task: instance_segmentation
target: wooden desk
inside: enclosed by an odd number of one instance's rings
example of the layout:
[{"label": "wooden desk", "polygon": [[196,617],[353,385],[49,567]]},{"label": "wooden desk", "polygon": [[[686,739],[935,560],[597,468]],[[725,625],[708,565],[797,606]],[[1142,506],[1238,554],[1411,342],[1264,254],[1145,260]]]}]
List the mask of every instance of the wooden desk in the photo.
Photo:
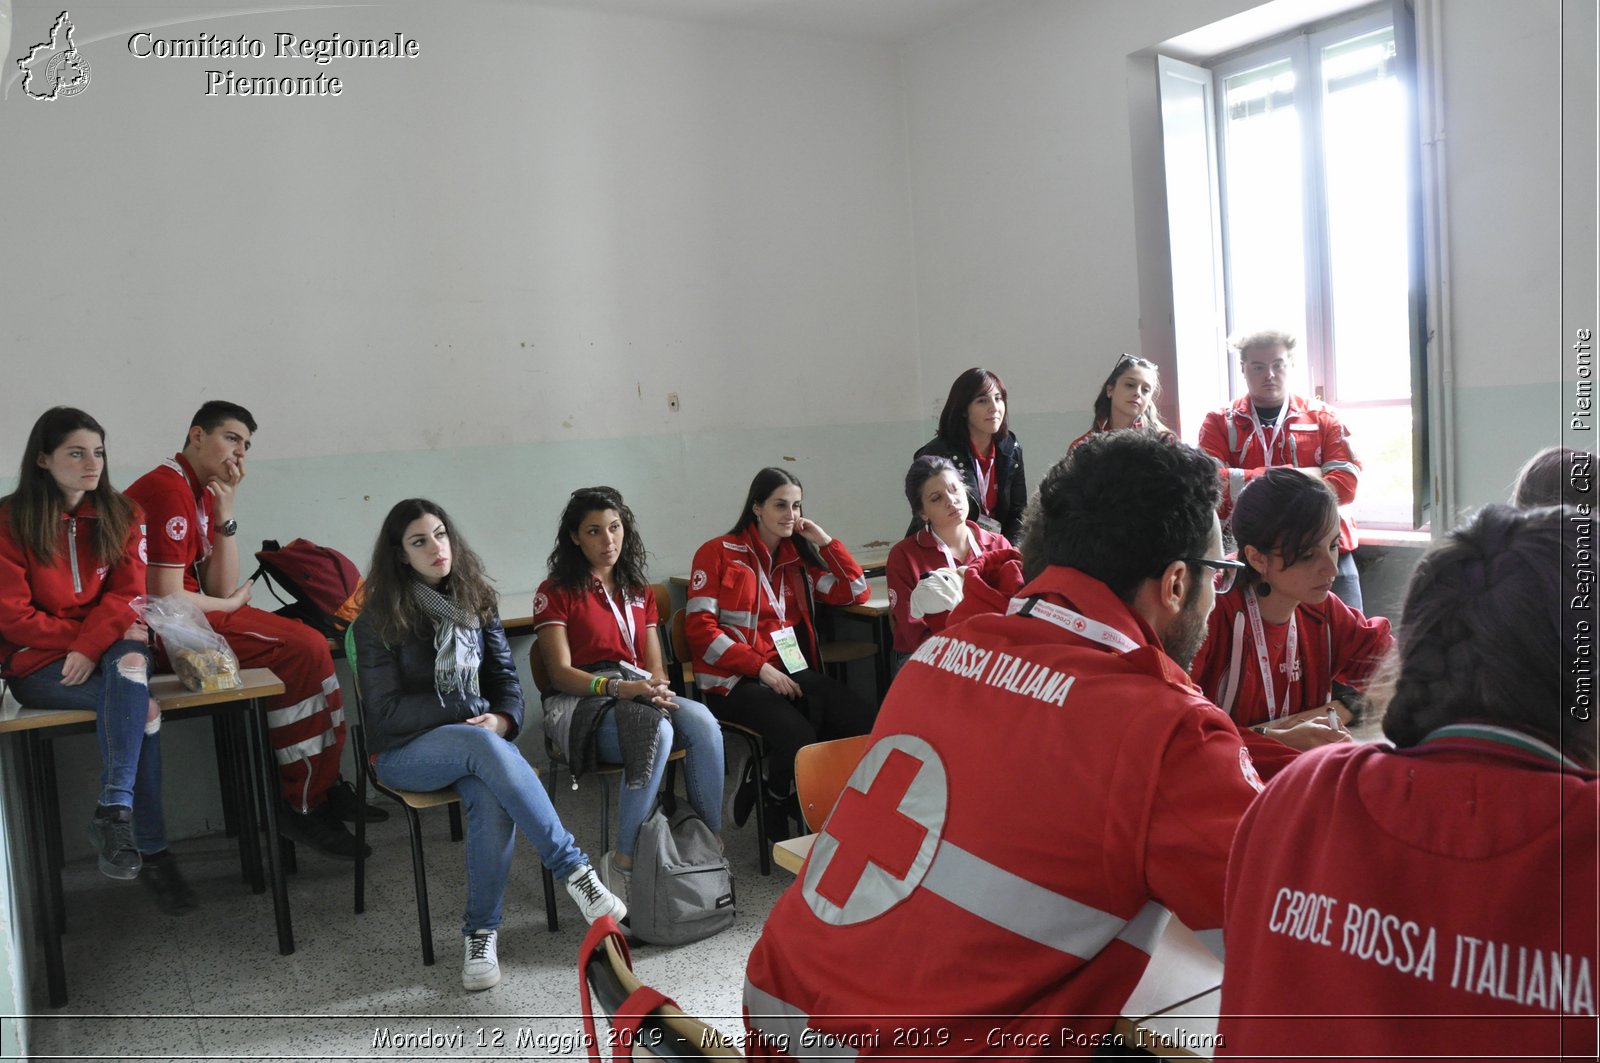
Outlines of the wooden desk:
[{"label": "wooden desk", "polygon": [[[56,798],[53,740],[69,734],[94,731],[96,713],[77,710],[54,711],[25,709],[0,715],[0,734],[16,734],[19,744],[19,782],[27,808],[30,835],[27,855],[44,912],[37,922],[43,938],[49,1005],[60,1008],[68,1001],[61,937],[65,930],[65,906],[60,875],[62,864],[60,811]],[[239,803],[248,828],[240,827],[241,859],[249,878],[253,860],[253,884],[261,890],[254,807],[258,795],[264,802],[269,822],[269,864],[272,869],[280,952],[288,955],[294,948],[287,904],[287,894],[276,844],[277,771],[266,729],[262,699],[284,692],[283,684],[267,669],[248,669],[241,672],[242,687],[208,694],[186,691],[175,675],[152,676],[149,689],[166,719],[215,714],[227,706],[240,705],[256,726],[243,730],[242,752],[236,743],[234,762],[246,768],[255,787],[241,792]],[[224,792],[237,783],[238,771],[225,772],[218,764]],[[261,756],[249,756],[248,750],[261,750]]]},{"label": "wooden desk", "polygon": [[818,835],[810,834],[774,843],[772,850],[773,861],[781,868],[795,874],[799,873]]},{"label": "wooden desk", "polygon": [[863,603],[837,607],[840,612],[866,620],[872,626],[873,640],[877,649],[875,664],[879,703],[885,696],[894,671],[894,653],[891,614],[886,577],[879,575],[869,579],[869,599]]},{"label": "wooden desk", "polygon": [[[1186,1060],[1211,1058],[1210,1045],[1215,1045],[1223,964],[1185,925],[1172,917],[1159,938],[1146,970],[1128,999],[1114,1028],[1132,1045],[1166,1059]],[[818,835],[812,834],[773,844],[772,859],[780,868],[799,875]]]},{"label": "wooden desk", "polygon": [[279,800],[278,769],[267,726],[264,699],[284,693],[284,684],[267,668],[241,669],[241,686],[221,691],[199,692],[187,690],[175,674],[153,676],[149,682],[150,696],[156,700],[164,719],[212,715],[219,727],[219,758],[225,758],[222,734],[240,735],[228,725],[228,707],[237,706],[244,712],[243,742],[231,742],[231,758],[246,771],[250,786],[237,785],[244,780],[221,778],[225,804],[230,801],[229,785],[234,787],[231,797],[242,816],[239,833],[251,841],[241,849],[246,875],[256,893],[262,890],[258,853],[255,849],[258,804],[266,819],[266,849],[280,954],[289,956],[295,950],[277,812]]}]

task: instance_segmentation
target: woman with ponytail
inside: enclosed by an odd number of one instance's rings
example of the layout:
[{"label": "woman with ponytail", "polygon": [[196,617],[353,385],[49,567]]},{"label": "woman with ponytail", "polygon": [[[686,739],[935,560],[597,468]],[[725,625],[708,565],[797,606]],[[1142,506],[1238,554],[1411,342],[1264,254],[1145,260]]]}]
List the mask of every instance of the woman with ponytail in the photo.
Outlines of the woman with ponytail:
[{"label": "woman with ponytail", "polygon": [[1374,683],[1372,699],[1394,748],[1377,743],[1333,747],[1298,759],[1258,797],[1240,824],[1229,863],[1224,928],[1229,960],[1224,971],[1216,1056],[1263,1058],[1595,1059],[1597,1054],[1596,975],[1600,972],[1597,749],[1591,681],[1575,663],[1575,647],[1593,644],[1593,609],[1575,607],[1563,580],[1593,551],[1595,520],[1569,509],[1490,506],[1422,560],[1407,591],[1396,652]]},{"label": "woman with ponytail", "polygon": [[1327,484],[1287,467],[1269,469],[1245,487],[1233,511],[1230,525],[1240,559],[1250,566],[1228,593],[1219,596],[1208,621],[1208,634],[1189,671],[1206,696],[1231,715],[1240,729],[1275,741],[1263,743],[1245,735],[1263,775],[1270,776],[1298,751],[1351,738],[1344,727],[1352,718],[1369,676],[1394,644],[1387,619],[1367,618],[1330,593],[1338,571],[1338,501]]}]

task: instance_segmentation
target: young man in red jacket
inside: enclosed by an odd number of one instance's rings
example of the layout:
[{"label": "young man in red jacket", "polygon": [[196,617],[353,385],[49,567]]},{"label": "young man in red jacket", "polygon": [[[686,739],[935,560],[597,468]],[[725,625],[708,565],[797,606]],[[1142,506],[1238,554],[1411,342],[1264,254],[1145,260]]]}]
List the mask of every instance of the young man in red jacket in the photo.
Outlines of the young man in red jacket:
[{"label": "young man in red jacket", "polygon": [[1195,689],[1183,671],[1204,633],[1218,574],[1234,571],[1221,554],[1215,462],[1189,447],[1134,433],[1111,433],[1087,440],[1047,474],[1026,523],[1030,580],[1002,612],[953,623],[919,647],[898,675],[877,718],[870,745],[820,833],[799,880],[777,903],[747,964],[745,1049],[754,1058],[801,1058],[850,1052],[862,1056],[1087,1056],[1119,1042],[1111,1027],[1145,968],[1170,912],[1203,936],[1220,928],[1224,869],[1232,834],[1260,783],[1233,723]]},{"label": "young man in red jacket", "polygon": [[[133,483],[125,492],[145,510],[149,532],[148,593],[152,596],[187,595],[203,608],[213,629],[226,640],[243,667],[269,667],[285,685],[287,692],[267,701],[268,727],[278,765],[285,812],[278,820],[284,835],[334,857],[354,859],[357,845],[342,820],[355,818],[354,789],[338,782],[340,754],[346,737],[341,695],[326,638],[308,625],[249,606],[252,581],[239,582],[238,524],[233,515],[236,492],[244,477],[255,422],[248,409],[215,399],[202,405],[193,418],[181,451]],[[388,818],[381,809],[368,808],[368,819]]]},{"label": "young man in red jacket", "polygon": [[1267,329],[1232,340],[1249,394],[1223,409],[1206,414],[1198,436],[1198,447],[1220,461],[1223,496],[1219,515],[1226,518],[1244,485],[1272,467],[1290,466],[1326,482],[1340,501],[1340,556],[1333,591],[1345,604],[1360,612],[1364,608],[1359,579],[1352,552],[1359,545],[1356,525],[1343,508],[1354,504],[1362,465],[1349,444],[1349,432],[1332,409],[1320,401],[1291,394],[1288,381],[1293,369],[1296,337],[1281,331]]}]

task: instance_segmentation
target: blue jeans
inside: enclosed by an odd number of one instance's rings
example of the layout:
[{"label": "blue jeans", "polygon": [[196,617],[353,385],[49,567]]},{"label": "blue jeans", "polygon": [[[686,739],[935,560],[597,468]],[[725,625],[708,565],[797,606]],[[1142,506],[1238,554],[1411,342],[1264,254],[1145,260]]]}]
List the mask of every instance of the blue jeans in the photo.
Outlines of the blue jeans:
[{"label": "blue jeans", "polygon": [[504,896],[511,866],[515,833],[519,829],[534,845],[544,866],[562,880],[590,862],[561,822],[534,770],[514,744],[483,728],[457,722],[436,727],[399,748],[378,753],[375,759],[377,774],[387,785],[408,790],[429,791],[455,786],[466,809],[467,902],[462,933],[499,928]]},{"label": "blue jeans", "polygon": [[1352,553],[1340,551],[1337,563],[1337,572],[1331,592],[1339,597],[1344,604],[1357,611],[1363,611],[1363,598],[1358,570]]},{"label": "blue jeans", "polygon": [[[96,730],[102,765],[99,805],[133,808],[136,845],[143,854],[157,853],[166,848],[165,829],[161,798],[161,762],[159,734],[145,735],[149,701],[147,678],[150,660],[148,648],[142,641],[119,640],[106,651],[88,680],[74,687],[61,684],[64,658],[10,683],[19,703],[29,708],[91,711],[96,714]],[[138,653],[143,662],[127,676],[118,669],[121,657]]]},{"label": "blue jeans", "polygon": [[[639,831],[654,804],[671,751],[685,749],[686,789],[691,806],[713,833],[720,833],[723,795],[724,760],[721,728],[706,706],[701,703],[679,698],[669,716],[660,720],[656,757],[647,783],[632,790],[625,785],[625,774],[619,782],[617,853],[633,857]],[[595,734],[597,751],[601,759],[615,763],[622,762],[616,712],[608,712]]]}]

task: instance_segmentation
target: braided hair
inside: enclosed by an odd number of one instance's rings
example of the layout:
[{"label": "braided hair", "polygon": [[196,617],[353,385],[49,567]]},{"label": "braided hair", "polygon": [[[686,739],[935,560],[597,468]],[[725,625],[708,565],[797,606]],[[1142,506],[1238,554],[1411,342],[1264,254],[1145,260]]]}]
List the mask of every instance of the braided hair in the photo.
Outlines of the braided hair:
[{"label": "braided hair", "polygon": [[1563,651],[1591,611],[1572,608],[1563,595],[1562,573],[1578,566],[1581,539],[1592,557],[1595,520],[1555,507],[1522,510],[1492,504],[1421,561],[1408,588],[1394,654],[1385,663],[1374,686],[1373,701],[1383,712],[1383,731],[1400,748],[1412,746],[1443,725],[1471,720],[1508,727],[1539,737],[1587,765],[1596,763],[1596,735],[1591,711],[1575,716],[1580,704],[1577,676],[1563,665]]}]

